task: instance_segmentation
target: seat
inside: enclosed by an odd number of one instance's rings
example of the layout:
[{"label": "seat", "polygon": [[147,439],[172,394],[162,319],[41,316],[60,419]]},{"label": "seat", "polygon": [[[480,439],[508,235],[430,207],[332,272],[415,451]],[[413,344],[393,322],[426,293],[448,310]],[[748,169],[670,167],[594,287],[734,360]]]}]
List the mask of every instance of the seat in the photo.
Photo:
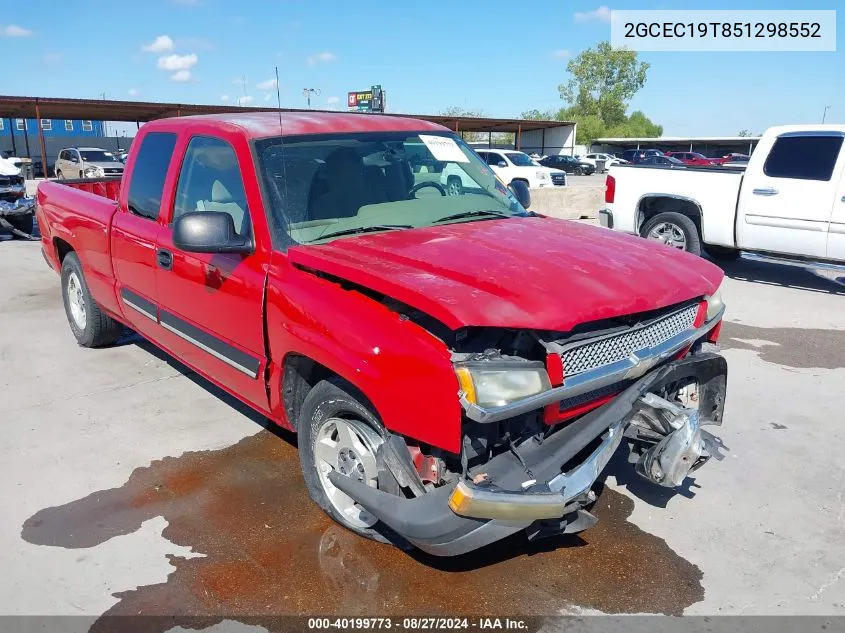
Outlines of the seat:
[{"label": "seat", "polygon": [[219,180],[214,180],[211,189],[211,199],[208,201],[200,201],[197,205],[197,209],[212,212],[227,213],[232,217],[235,229],[238,234],[243,236],[247,234],[249,230],[249,215],[246,210],[246,205],[245,201],[235,201],[227,187]]}]

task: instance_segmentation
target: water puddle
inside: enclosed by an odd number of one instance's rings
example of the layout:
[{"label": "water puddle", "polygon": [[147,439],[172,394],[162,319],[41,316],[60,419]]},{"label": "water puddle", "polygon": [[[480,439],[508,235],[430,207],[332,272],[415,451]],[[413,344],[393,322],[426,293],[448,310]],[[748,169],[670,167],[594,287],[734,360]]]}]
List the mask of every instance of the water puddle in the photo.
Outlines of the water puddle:
[{"label": "water puddle", "polygon": [[[644,532],[628,521],[634,502],[621,494],[605,488],[593,512],[601,519],[596,527],[582,534],[529,543],[520,534],[484,550],[456,559],[441,559],[364,540],[331,522],[306,496],[295,447],[271,432],[264,431],[222,450],[187,453],[177,458],[167,458],[135,470],[124,486],[95,493],[62,506],[41,510],[25,522],[21,536],[30,543],[66,548],[88,548],[138,529],[141,523],[160,514],[169,522],[163,537],[206,556],[169,559],[176,569],[164,583],[116,594],[120,601],[103,615],[168,615],[174,617],[146,622],[145,629],[166,631],[182,622],[196,629],[201,615],[204,626],[239,617],[286,614],[449,615],[551,615],[576,607],[612,613],[651,612],[677,614],[704,596],[699,569],[673,552],[663,540]],[[107,619],[101,619],[93,630],[110,630]]]}]

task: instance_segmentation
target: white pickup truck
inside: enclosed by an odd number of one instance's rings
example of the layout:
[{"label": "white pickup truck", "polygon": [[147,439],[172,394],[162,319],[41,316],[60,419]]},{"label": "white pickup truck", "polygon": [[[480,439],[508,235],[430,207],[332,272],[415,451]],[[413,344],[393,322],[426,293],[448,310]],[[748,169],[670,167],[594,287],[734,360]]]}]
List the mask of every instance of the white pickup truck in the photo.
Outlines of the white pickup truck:
[{"label": "white pickup truck", "polygon": [[795,125],[769,128],[762,137],[744,170],[714,167],[690,167],[683,169],[637,166],[613,166],[608,174],[604,208],[599,211],[603,226],[655,240],[698,255],[705,251],[715,258],[733,258],[743,251],[750,251],[757,258],[792,263],[810,262],[842,264],[845,260],[845,125]]}]

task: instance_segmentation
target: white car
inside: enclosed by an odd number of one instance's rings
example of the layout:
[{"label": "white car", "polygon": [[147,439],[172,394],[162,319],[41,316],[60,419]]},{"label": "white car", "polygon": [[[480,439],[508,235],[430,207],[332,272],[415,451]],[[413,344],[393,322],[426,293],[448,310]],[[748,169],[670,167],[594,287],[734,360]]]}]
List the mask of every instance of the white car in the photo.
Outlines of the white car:
[{"label": "white car", "polygon": [[771,127],[761,138],[745,169],[675,169],[637,165],[612,167],[607,177],[606,206],[599,213],[603,226],[637,235],[697,254],[703,251],[716,258],[733,258],[746,250],[746,257],[792,264],[845,264],[845,125],[824,125]]},{"label": "white car", "polygon": [[578,157],[581,161],[592,164],[595,167],[597,167],[597,161],[601,160],[605,161],[605,170],[613,166],[623,164],[628,164],[628,161],[616,157],[605,153],[590,153],[583,157]]},{"label": "white car", "polygon": [[563,186],[567,184],[565,172],[541,166],[526,154],[520,151],[512,150],[500,150],[485,149],[476,151],[480,157],[486,161],[496,175],[508,186],[513,180],[523,180],[531,188],[540,188],[556,186]]}]

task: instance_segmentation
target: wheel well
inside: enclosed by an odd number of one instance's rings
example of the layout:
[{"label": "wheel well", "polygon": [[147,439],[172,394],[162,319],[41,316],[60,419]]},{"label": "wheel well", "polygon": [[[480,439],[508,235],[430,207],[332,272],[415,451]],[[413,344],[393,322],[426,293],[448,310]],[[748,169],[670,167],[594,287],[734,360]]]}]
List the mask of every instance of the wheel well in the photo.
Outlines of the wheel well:
[{"label": "wheel well", "polygon": [[60,238],[54,238],[54,246],[57,257],[60,264],[61,264],[68,253],[74,250],[72,246],[68,243]]},{"label": "wheel well", "polygon": [[529,182],[527,179],[523,178],[513,178],[511,182],[518,181],[520,181],[526,184],[526,186],[529,186]]},{"label": "wheel well", "polygon": [[317,362],[301,354],[291,353],[284,358],[282,380],[282,400],[288,420],[296,429],[301,408],[306,397],[313,387],[323,380],[332,379],[345,383],[345,389],[363,405],[369,408],[378,417],[377,410],[363,392],[332,370]]},{"label": "wheel well", "polygon": [[696,227],[700,236],[702,235],[701,216],[701,210],[697,203],[689,199],[669,197],[654,196],[642,199],[639,204],[637,212],[637,233],[640,233],[643,225],[651,218],[661,213],[668,212],[674,212],[687,216],[692,220]]}]

